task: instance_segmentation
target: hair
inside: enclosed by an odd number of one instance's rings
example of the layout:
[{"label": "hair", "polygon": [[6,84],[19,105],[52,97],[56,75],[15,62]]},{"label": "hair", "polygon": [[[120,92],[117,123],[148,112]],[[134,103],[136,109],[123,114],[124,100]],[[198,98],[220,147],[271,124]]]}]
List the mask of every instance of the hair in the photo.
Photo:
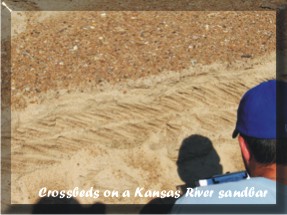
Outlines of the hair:
[{"label": "hair", "polygon": [[262,139],[246,136],[241,134],[242,138],[243,137],[247,144],[252,155],[258,163],[264,164],[269,165],[267,164],[272,164],[277,163],[276,160],[276,140],[274,139]]}]

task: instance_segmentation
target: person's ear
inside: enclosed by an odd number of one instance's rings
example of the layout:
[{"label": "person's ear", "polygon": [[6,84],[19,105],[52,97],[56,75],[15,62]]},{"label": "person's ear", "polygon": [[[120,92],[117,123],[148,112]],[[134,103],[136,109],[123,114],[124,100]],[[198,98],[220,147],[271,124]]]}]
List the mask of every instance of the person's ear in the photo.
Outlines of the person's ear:
[{"label": "person's ear", "polygon": [[246,141],[244,139],[241,135],[238,135],[238,139],[242,154],[243,158],[248,162],[250,161],[251,157],[250,151]]}]

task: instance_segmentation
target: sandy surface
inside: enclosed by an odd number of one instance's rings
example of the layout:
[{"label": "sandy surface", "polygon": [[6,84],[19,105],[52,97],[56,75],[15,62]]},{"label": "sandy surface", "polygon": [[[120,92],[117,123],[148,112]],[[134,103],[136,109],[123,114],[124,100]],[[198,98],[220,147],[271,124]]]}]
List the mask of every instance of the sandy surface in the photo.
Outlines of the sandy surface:
[{"label": "sandy surface", "polygon": [[[209,64],[215,62],[225,62],[231,64],[238,60],[253,58],[267,54],[275,50],[275,12],[236,12],[151,12],[56,12],[57,16],[52,16],[51,12],[41,15],[38,21],[35,12],[27,12],[28,16],[26,31],[19,34],[12,41],[12,80],[11,85],[13,106],[17,108],[25,108],[29,102],[40,103],[42,99],[38,95],[50,89],[74,91],[75,86],[84,91],[89,87],[93,88],[106,83],[115,83],[161,73],[165,71],[180,71],[196,64]],[[51,17],[43,21],[43,17]]]},{"label": "sandy surface", "polygon": [[[50,99],[39,105],[31,105],[23,111],[13,111],[12,156],[12,190],[14,203],[27,202],[33,203],[37,198],[37,192],[43,185],[53,189],[70,189],[77,186],[86,189],[92,186],[102,190],[107,189],[132,190],[139,186],[157,190],[168,189],[174,189],[176,185],[182,184],[176,170],[176,162],[179,148],[183,139],[192,134],[200,134],[211,139],[220,157],[225,171],[235,171],[243,168],[236,140],[230,139],[234,127],[236,107],[242,93],[250,87],[268,78],[274,77],[275,62],[270,59],[266,64],[258,65],[255,69],[230,71],[220,70],[221,65],[200,69],[190,69],[179,74],[169,73],[136,81],[124,86],[120,84],[100,92],[64,94],[54,99]],[[106,203],[145,203],[148,199],[111,198],[113,199],[99,199]],[[82,198],[81,203],[91,203],[95,200]],[[124,94],[123,89],[129,89]],[[252,79],[247,77],[252,74]]]},{"label": "sandy surface", "polygon": [[[182,183],[177,173],[176,162],[179,148],[183,139],[192,134],[199,134],[210,138],[221,159],[224,172],[242,170],[243,166],[237,142],[231,138],[236,118],[236,109],[241,96],[246,90],[262,81],[275,77],[275,12],[109,12],[16,12],[12,40],[12,151],[12,203],[34,203],[37,199],[37,191],[44,186],[53,189],[71,189],[75,187],[86,189],[93,187],[99,189],[133,190],[137,187],[160,190],[169,190]],[[96,200],[106,203],[147,203],[150,198],[100,198]],[[95,199],[79,198],[80,203],[94,203]]]}]

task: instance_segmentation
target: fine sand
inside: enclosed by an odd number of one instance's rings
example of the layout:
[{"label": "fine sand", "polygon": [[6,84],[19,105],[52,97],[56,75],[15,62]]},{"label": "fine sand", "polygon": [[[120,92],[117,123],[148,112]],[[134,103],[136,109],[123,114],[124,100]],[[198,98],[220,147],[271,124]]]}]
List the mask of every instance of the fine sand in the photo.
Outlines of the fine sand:
[{"label": "fine sand", "polygon": [[[11,170],[12,174],[11,191],[11,203],[35,203],[38,199],[38,190],[43,187],[55,190],[67,190],[76,187],[87,190],[91,187],[101,190],[133,191],[138,187],[156,190],[175,190],[176,185],[182,184],[177,172],[176,160],[183,139],[193,134],[198,134],[209,138],[220,157],[224,172],[228,171],[232,172],[244,169],[237,141],[231,137],[236,120],[236,110],[241,97],[247,89],[267,79],[275,78],[275,12],[269,12],[146,12],[51,12],[20,12],[15,15],[15,23],[12,28],[12,102]],[[80,203],[111,203],[146,204],[151,198],[101,198],[96,199],[90,198],[77,198]]]},{"label": "fine sand", "polygon": [[[64,94],[56,98],[48,100],[39,105],[31,105],[23,111],[13,111],[12,130],[12,203],[33,203],[37,198],[37,191],[45,185],[51,189],[70,189],[77,186],[83,189],[92,187],[102,189],[132,190],[139,186],[149,189],[162,190],[169,190],[182,183],[177,175],[176,162],[180,145],[182,140],[192,134],[200,134],[211,139],[220,157],[225,171],[235,171],[243,169],[241,158],[236,140],[231,139],[231,135],[234,127],[237,105],[242,94],[250,87],[269,78],[274,78],[275,60],[271,60],[250,70],[223,70],[221,65],[186,70],[179,73],[164,73],[160,75],[129,82],[123,85],[119,84],[99,92]],[[149,199],[141,198],[115,198],[107,199],[98,199],[106,203],[146,203]],[[81,198],[81,203],[92,203],[94,199]]]}]

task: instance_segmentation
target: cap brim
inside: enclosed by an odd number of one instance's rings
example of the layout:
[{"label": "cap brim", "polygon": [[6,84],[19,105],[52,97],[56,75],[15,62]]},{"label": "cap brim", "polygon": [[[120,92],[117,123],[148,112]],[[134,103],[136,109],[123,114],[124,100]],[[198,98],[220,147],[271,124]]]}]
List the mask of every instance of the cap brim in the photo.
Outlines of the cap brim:
[{"label": "cap brim", "polygon": [[233,131],[232,138],[238,137],[237,136],[239,133],[236,129]]}]

